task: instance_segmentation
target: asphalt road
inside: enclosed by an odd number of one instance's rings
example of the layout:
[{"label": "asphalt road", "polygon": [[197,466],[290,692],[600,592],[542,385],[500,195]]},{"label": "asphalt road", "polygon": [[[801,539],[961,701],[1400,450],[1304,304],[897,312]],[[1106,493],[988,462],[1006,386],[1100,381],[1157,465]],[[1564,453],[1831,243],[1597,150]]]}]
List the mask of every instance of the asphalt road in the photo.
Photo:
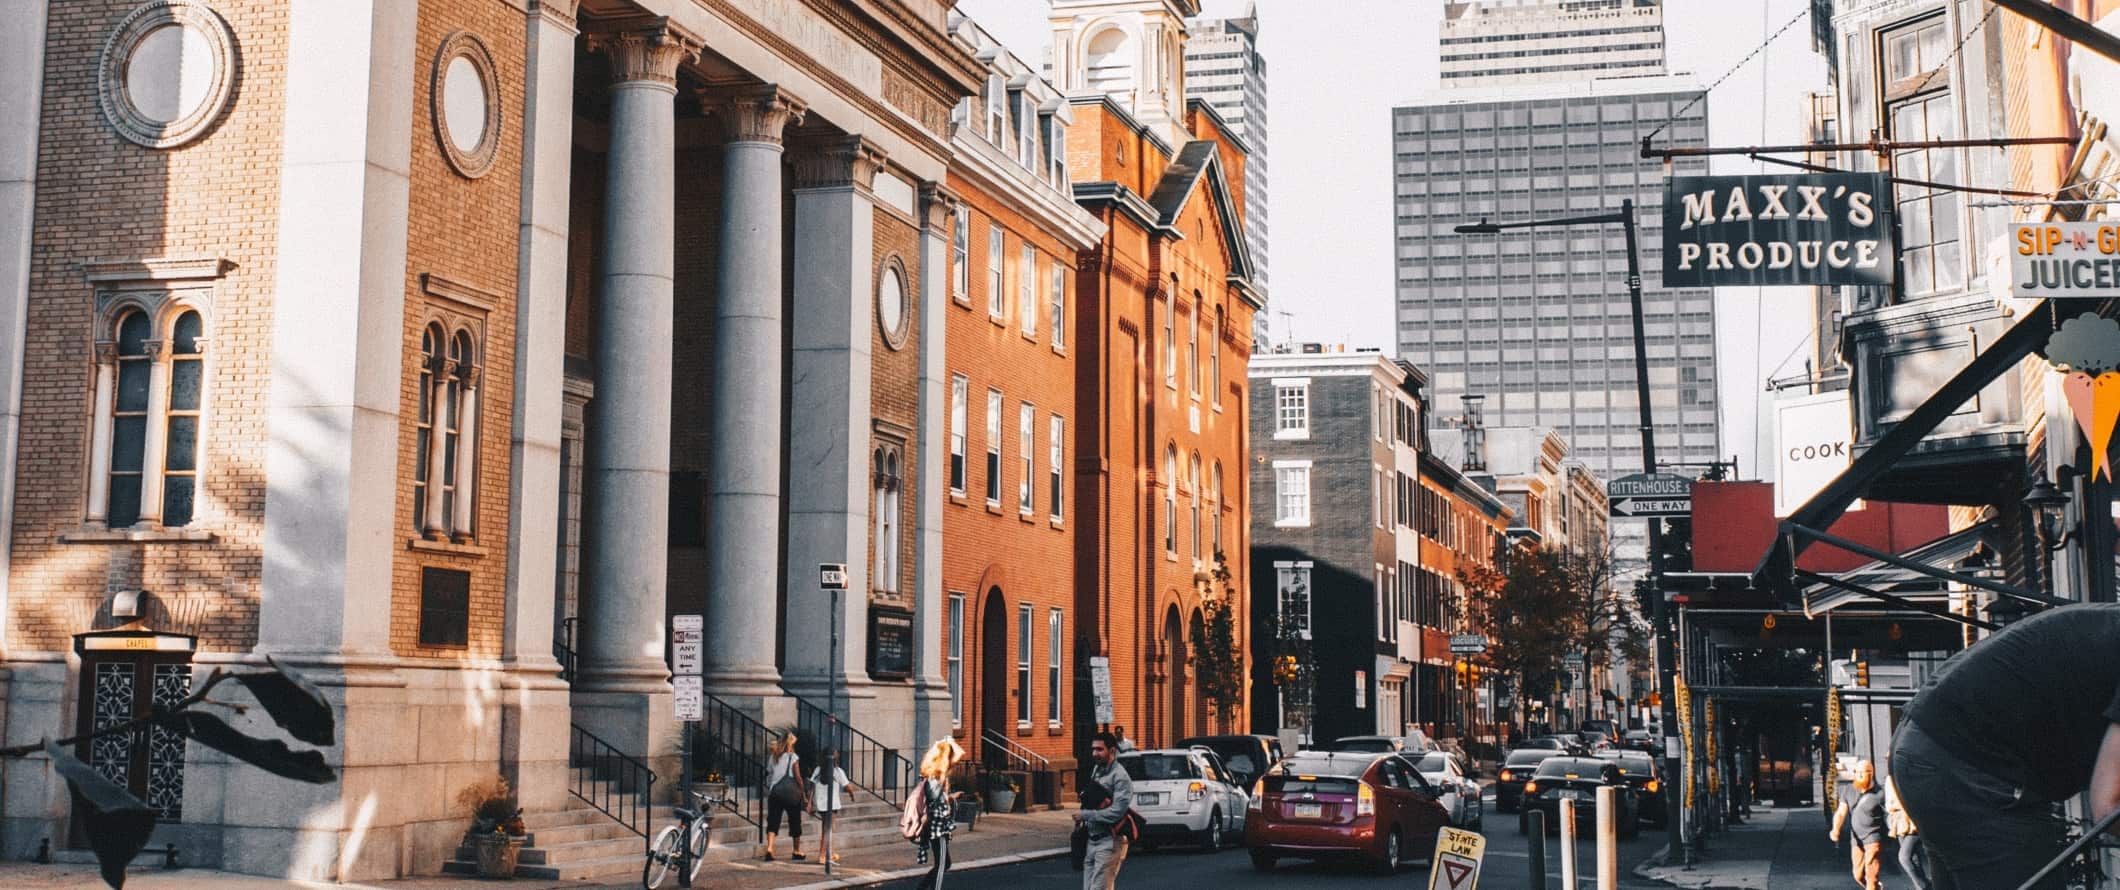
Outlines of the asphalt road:
[{"label": "asphalt road", "polygon": [[[1428,887],[1429,863],[1406,864],[1395,877],[1386,878],[1359,866],[1284,861],[1270,873],[1257,872],[1242,849],[1234,848],[1211,854],[1180,847],[1130,856],[1122,869],[1118,886],[1172,890],[1197,887],[1224,890],[1255,888]],[[1488,844],[1477,886],[1486,890],[1531,890],[1536,885],[1529,871],[1528,838],[1518,834],[1515,816],[1493,811],[1491,796],[1485,834]],[[1009,890],[1079,890],[1082,876],[1064,858],[957,874],[946,881],[946,888],[1005,888]],[[1646,825],[1638,837],[1620,842],[1621,886],[1630,890],[1667,886],[1631,877],[1632,867],[1662,847],[1664,834]],[[1578,843],[1579,887],[1595,888],[1595,846],[1585,839]],[[1559,838],[1547,837],[1547,876],[1539,890],[1561,888]],[[917,881],[884,885],[894,890],[912,890]]]}]

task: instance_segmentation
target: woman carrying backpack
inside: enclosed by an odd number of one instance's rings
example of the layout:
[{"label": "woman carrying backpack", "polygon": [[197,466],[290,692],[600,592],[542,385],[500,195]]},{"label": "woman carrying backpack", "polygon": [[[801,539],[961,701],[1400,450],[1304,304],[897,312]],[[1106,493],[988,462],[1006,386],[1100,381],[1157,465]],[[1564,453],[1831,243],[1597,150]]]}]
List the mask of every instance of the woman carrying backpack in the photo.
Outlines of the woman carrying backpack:
[{"label": "woman carrying backpack", "polygon": [[955,827],[954,805],[961,793],[949,790],[949,771],[967,755],[952,738],[945,737],[933,744],[922,758],[919,769],[923,779],[913,791],[901,823],[902,833],[917,845],[917,863],[933,867],[923,878],[917,890],[941,890],[948,867],[948,845]]},{"label": "woman carrying backpack", "polygon": [[807,805],[807,797],[800,779],[799,760],[796,750],[798,739],[796,731],[790,730],[769,750],[773,757],[765,781],[767,809],[764,861],[774,861],[774,843],[784,816],[793,845],[792,860],[800,861],[805,858],[801,850],[802,815]]}]

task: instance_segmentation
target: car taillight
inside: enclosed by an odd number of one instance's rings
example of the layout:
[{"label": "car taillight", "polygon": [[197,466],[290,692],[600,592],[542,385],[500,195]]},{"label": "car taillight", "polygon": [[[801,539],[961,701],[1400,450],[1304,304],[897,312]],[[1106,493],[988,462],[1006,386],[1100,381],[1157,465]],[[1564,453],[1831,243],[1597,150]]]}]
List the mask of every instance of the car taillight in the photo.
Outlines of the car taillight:
[{"label": "car taillight", "polygon": [[1255,811],[1263,811],[1264,782],[1262,778],[1255,783],[1252,794],[1248,802],[1248,809]]},{"label": "car taillight", "polygon": [[1197,801],[1203,799],[1205,795],[1205,787],[1203,783],[1199,782],[1193,782],[1189,784],[1187,791],[1187,801]]},{"label": "car taillight", "polygon": [[1658,792],[1661,783],[1655,779],[1651,779],[1645,784],[1645,789],[1650,792]]},{"label": "car taillight", "polygon": [[1529,795],[1536,794],[1540,788],[1535,780],[1527,783],[1524,788],[1524,794]]},{"label": "car taillight", "polygon": [[1356,816],[1373,815],[1375,811],[1375,800],[1373,787],[1364,782],[1359,785],[1356,803]]},{"label": "car taillight", "polygon": [[1511,781],[1513,778],[1513,772],[1507,769],[1502,769],[1499,774],[1499,781]]}]

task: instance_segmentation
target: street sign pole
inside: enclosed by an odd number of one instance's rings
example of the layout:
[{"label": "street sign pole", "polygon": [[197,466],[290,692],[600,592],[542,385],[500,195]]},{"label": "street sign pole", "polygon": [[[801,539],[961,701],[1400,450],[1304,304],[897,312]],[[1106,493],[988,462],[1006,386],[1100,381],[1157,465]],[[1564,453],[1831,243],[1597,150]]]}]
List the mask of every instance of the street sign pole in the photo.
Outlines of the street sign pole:
[{"label": "street sign pole", "polygon": [[[699,614],[680,614],[671,617],[673,705],[681,725],[681,769],[679,779],[680,807],[691,807],[693,799],[692,778],[692,730],[699,719],[703,700],[700,675],[703,634],[703,619]],[[684,823],[680,838],[678,865],[679,887],[691,887],[691,831],[708,829],[703,825],[696,827],[691,823]]]},{"label": "street sign pole", "polygon": [[836,707],[840,657],[840,597],[847,584],[847,567],[843,564],[820,564],[820,585],[830,602],[827,619],[830,650],[828,655],[827,704],[823,730],[825,738],[820,740],[823,751],[818,778],[824,788],[824,802],[828,808],[820,818],[822,833],[822,855],[825,875],[833,875],[833,832],[841,791],[837,778],[838,749],[841,733]]}]

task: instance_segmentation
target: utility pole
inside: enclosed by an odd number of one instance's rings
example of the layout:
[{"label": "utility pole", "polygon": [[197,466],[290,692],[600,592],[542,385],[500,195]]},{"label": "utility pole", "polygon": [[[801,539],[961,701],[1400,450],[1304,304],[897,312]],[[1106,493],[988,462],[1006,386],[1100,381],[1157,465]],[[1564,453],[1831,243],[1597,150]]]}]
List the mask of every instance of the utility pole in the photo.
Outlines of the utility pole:
[{"label": "utility pole", "polygon": [[[1670,849],[1692,859],[1685,844],[1681,823],[1683,793],[1688,777],[1681,774],[1675,732],[1678,728],[1675,687],[1677,658],[1670,620],[1671,610],[1663,593],[1662,553],[1663,519],[1650,518],[1648,529],[1648,560],[1652,621],[1656,638],[1656,655],[1663,736],[1665,781],[1672,783],[1672,793],[1664,794]],[[1484,221],[1454,227],[1458,234],[1495,234],[1508,229],[1618,224],[1624,229],[1627,249],[1627,285],[1631,302],[1639,424],[1644,473],[1655,473],[1658,466],[1648,374],[1641,279],[1634,201],[1625,198],[1617,212],[1548,220],[1498,223]]]}]

